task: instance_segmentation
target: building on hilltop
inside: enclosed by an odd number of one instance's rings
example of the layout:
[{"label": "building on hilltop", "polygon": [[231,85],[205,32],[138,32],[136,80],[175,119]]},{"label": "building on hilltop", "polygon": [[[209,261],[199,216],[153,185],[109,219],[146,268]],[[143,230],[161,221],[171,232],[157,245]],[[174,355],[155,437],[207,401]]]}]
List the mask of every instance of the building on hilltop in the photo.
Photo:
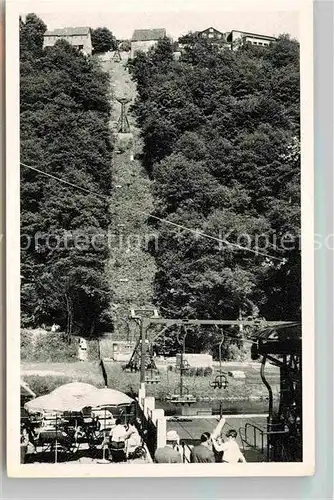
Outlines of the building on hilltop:
[{"label": "building on hilltop", "polygon": [[200,39],[205,40],[211,44],[215,45],[221,49],[232,49],[237,46],[247,43],[260,46],[269,46],[269,44],[277,40],[272,36],[258,34],[236,30],[233,30],[229,32],[222,32],[212,27],[207,28],[207,29],[189,34],[189,41],[187,41],[187,35],[179,38],[183,40],[179,45],[180,50],[182,50],[187,46],[192,44],[194,39]]},{"label": "building on hilltop", "polygon": [[73,28],[66,28],[56,29],[52,31],[46,31],[44,35],[44,40],[43,47],[47,47],[54,46],[58,40],[63,39],[67,41],[71,45],[81,51],[87,55],[91,55],[92,53],[91,28],[87,27],[77,27]]},{"label": "building on hilltop", "polygon": [[166,30],[162,28],[160,29],[139,29],[134,31],[131,41],[131,50],[130,57],[134,58],[137,52],[141,51],[146,53],[153,46],[157,44],[158,40],[166,37]]},{"label": "building on hilltop", "polygon": [[213,43],[223,44],[226,43],[226,34],[222,32],[221,32],[216,29],[212,27],[210,27],[202,31],[197,31],[196,34],[199,38],[205,39]]},{"label": "building on hilltop", "polygon": [[240,31],[236,30],[232,30],[231,32],[226,34],[226,41],[230,43],[232,47],[239,43],[243,44],[248,43],[256,46],[269,46],[272,42],[276,41],[276,38],[272,36],[258,34],[247,32]]},{"label": "building on hilltop", "polygon": [[211,44],[216,46],[222,49],[228,48],[229,49],[231,48],[231,44],[227,42],[227,34],[220,31],[212,27],[210,27],[202,31],[197,31],[195,35],[201,39],[208,41]]}]

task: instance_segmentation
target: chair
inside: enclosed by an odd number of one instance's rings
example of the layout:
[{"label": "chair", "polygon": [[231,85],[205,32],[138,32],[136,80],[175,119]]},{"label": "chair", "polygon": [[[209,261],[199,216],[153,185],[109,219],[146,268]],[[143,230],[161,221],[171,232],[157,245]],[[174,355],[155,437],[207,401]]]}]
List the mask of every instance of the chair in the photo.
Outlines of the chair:
[{"label": "chair", "polygon": [[108,444],[108,448],[109,458],[114,462],[123,462],[127,460],[125,449],[125,442],[123,441],[116,442],[111,440]]}]

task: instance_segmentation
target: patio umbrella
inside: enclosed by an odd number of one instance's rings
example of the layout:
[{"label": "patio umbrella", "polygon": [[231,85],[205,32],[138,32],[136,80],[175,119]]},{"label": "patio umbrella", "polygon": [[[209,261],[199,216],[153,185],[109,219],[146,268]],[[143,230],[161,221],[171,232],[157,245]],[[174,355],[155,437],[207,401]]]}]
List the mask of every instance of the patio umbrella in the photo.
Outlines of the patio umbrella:
[{"label": "patio umbrella", "polygon": [[93,391],[99,390],[94,386],[90,384],[81,382],[73,382],[71,383],[64,384],[53,390],[51,394],[55,394],[66,397],[73,397],[79,399],[83,398],[89,394]]},{"label": "patio umbrella", "polygon": [[57,394],[51,393],[46,395],[36,398],[26,403],[24,407],[27,411],[33,413],[46,411],[53,412],[76,411],[81,411],[82,405],[79,400],[73,397],[64,397]]},{"label": "patio umbrella", "polygon": [[66,411],[79,411],[86,405],[84,401],[87,396],[98,389],[92,385],[84,383],[74,382],[75,383],[64,384],[48,394],[37,398],[29,402],[24,405],[25,409],[30,412],[53,411],[63,412]]},{"label": "patio umbrella", "polygon": [[109,406],[130,405],[134,400],[125,394],[119,391],[112,389],[106,388],[101,389],[97,389],[96,391],[92,392],[85,397],[83,401],[85,404],[85,406],[97,407],[104,406]]}]

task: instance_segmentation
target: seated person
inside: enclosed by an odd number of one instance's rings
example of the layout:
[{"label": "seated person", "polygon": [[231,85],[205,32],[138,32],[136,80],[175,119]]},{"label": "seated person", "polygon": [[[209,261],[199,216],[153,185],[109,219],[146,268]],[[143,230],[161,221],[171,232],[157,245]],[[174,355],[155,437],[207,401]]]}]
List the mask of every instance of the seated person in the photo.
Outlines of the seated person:
[{"label": "seated person", "polygon": [[118,418],[115,423],[117,423],[115,427],[111,429],[109,436],[110,441],[109,442],[109,452],[113,461],[122,461],[126,459],[125,452],[125,437],[126,431],[125,426],[121,424],[121,420]]},{"label": "seated person", "polygon": [[75,428],[74,437],[74,438],[76,442],[78,441],[85,436],[85,433],[82,426],[80,425],[79,425]]},{"label": "seated person", "polygon": [[29,441],[29,435],[26,426],[22,426],[21,429],[20,443],[21,451],[21,463],[25,463],[27,450],[28,449]]},{"label": "seated person", "polygon": [[137,428],[134,420],[131,420],[128,425],[128,427],[125,435],[126,449],[126,455],[128,456],[132,454],[136,449],[137,448],[141,446],[142,442],[142,441]]}]

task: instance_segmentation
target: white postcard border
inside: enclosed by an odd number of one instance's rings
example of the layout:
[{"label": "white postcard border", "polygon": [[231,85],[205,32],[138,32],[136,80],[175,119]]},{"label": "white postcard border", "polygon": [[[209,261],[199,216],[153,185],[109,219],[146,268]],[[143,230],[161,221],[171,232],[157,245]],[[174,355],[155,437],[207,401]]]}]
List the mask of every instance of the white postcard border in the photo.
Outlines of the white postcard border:
[{"label": "white postcard border", "polygon": [[[303,365],[302,369],[303,383],[303,463],[252,463],[233,465],[223,464],[146,464],[140,465],[120,464],[109,466],[98,464],[20,464],[20,412],[20,262],[20,234],[19,230],[20,210],[20,199],[19,86],[19,49],[18,38],[19,16],[19,3],[13,1],[6,3],[6,156],[7,160],[6,181],[6,233],[7,331],[7,472],[9,477],[168,477],[184,477],[199,476],[206,477],[229,476],[295,476],[310,475],[314,474],[315,448],[314,393],[314,193],[313,170],[314,166],[313,139],[313,0],[239,1],[231,3],[224,0],[211,0],[204,3],[207,10],[214,3],[217,10],[261,10],[293,10],[299,12],[300,21],[301,70],[302,171],[301,176],[302,206],[302,275]],[[197,0],[191,0],[185,3],[189,9],[191,2],[198,5]],[[104,2],[94,1],[95,8]],[[79,5],[91,3],[86,0]]]}]

